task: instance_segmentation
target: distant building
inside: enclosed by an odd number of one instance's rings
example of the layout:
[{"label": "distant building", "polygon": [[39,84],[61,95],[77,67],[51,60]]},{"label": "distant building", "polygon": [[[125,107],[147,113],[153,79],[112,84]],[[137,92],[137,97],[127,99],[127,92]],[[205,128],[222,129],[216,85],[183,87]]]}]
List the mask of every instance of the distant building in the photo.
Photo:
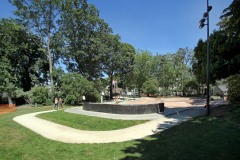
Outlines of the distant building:
[{"label": "distant building", "polygon": [[[112,85],[112,92],[115,93],[122,94],[123,89],[118,87],[118,82],[115,80],[113,80]],[[104,91],[107,96],[109,93],[110,88],[109,84],[105,89],[105,91]]]},{"label": "distant building", "polygon": [[213,95],[214,95],[217,96],[215,95],[227,96],[228,92],[228,88],[227,85],[216,85],[215,87],[214,85],[213,91]]}]

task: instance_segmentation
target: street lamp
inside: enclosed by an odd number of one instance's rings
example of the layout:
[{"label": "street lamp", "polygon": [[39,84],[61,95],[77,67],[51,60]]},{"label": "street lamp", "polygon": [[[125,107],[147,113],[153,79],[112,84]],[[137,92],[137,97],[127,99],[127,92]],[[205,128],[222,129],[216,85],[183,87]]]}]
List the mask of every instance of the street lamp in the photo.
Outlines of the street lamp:
[{"label": "street lamp", "polygon": [[[207,0],[207,13],[206,11],[203,15],[203,18],[198,22],[200,23],[199,28],[202,29],[206,24],[207,26],[207,70],[206,68],[207,72],[206,70],[207,77],[206,75],[207,79],[207,94],[206,92],[207,96],[206,103],[207,111],[207,115],[209,115],[210,108],[209,103],[210,96],[209,93],[209,71],[210,67],[209,56],[210,55],[209,50],[209,12],[211,11],[212,7],[213,6],[209,6],[209,0]],[[205,24],[206,19],[207,21]]]}]

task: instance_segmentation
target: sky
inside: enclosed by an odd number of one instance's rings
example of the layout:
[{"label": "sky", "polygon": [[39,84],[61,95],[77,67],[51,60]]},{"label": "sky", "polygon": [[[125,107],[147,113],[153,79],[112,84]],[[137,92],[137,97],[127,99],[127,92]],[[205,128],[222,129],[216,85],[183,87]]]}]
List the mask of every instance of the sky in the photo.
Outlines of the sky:
[{"label": "sky", "polygon": [[[205,40],[207,35],[206,27],[199,29],[199,21],[202,17],[203,13],[207,11],[207,0],[88,0],[88,2],[95,5],[100,12],[100,17],[113,29],[113,33],[120,35],[122,41],[130,44],[135,47],[136,50],[147,50],[154,54],[160,54],[175,53],[178,49],[187,47],[193,50],[200,38]],[[210,34],[215,29],[219,27],[215,25],[220,21],[219,17],[221,16],[223,10],[231,4],[233,0],[209,0],[209,4],[213,7],[210,13]],[[0,18],[4,18],[13,17],[13,11],[16,9],[8,3],[8,0],[0,0]]]}]

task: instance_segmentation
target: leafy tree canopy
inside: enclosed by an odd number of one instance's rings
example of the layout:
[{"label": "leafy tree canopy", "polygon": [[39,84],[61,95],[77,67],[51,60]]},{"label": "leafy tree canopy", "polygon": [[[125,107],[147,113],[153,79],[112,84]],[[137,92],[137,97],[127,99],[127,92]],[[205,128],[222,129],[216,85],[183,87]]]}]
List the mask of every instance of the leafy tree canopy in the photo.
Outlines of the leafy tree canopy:
[{"label": "leafy tree canopy", "polygon": [[159,90],[158,92],[158,81],[155,79],[150,79],[145,82],[144,83],[142,89],[143,87],[143,93],[147,94],[149,96],[150,95],[154,95],[158,94]]},{"label": "leafy tree canopy", "polygon": [[77,73],[66,73],[61,79],[61,90],[63,97],[64,101],[68,104],[78,104],[82,102],[82,97],[85,96],[92,95],[92,92],[94,92],[94,86],[93,82],[88,81],[88,80],[79,74]]},{"label": "leafy tree canopy", "polygon": [[48,65],[45,61],[46,56],[40,49],[39,47],[34,41],[40,42],[39,38],[26,30],[22,25],[20,25],[11,19],[0,19],[0,47],[1,45],[0,52],[0,57],[4,56],[8,59],[13,71],[13,75],[16,75],[17,81],[18,79],[17,87],[21,88],[25,91],[30,90],[32,86],[42,84],[46,81],[47,75]]}]

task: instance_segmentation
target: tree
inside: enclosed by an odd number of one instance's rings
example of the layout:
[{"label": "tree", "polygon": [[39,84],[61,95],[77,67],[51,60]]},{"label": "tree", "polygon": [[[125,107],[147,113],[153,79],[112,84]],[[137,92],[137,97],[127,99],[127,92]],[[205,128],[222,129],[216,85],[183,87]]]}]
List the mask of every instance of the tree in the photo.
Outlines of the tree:
[{"label": "tree", "polygon": [[48,68],[48,63],[44,62],[45,57],[44,53],[40,50],[39,46],[34,43],[33,39],[40,41],[37,36],[33,35],[32,33],[27,31],[23,26],[17,23],[11,19],[0,19],[0,38],[1,36],[0,44],[2,47],[0,50],[1,54],[6,56],[10,61],[10,62],[18,81],[17,86],[25,91],[29,91],[33,85],[43,84],[46,80],[46,76]]},{"label": "tree", "polygon": [[193,72],[196,77],[198,82],[204,84],[205,84],[206,80],[206,43],[201,39],[200,39],[197,44],[197,45],[194,49],[194,56],[193,67],[192,65]]},{"label": "tree", "polygon": [[[9,74],[15,81],[10,80],[9,84],[14,86],[15,90],[8,90],[8,95],[11,95],[11,98],[15,98],[17,90],[29,91],[33,85],[37,85],[44,84],[48,68],[48,63],[44,62],[45,55],[33,41],[32,38],[39,41],[38,37],[29,32],[25,29],[13,19],[0,19],[0,53],[1,63],[8,66],[4,72]],[[3,75],[8,76],[4,74]]]},{"label": "tree", "polygon": [[135,50],[133,46],[127,43],[121,43],[120,46],[120,51],[121,55],[118,60],[120,63],[119,68],[117,72],[117,74],[121,80],[121,83],[118,83],[122,85],[122,88],[128,87],[133,88],[133,76],[134,62],[135,54],[136,54]]},{"label": "tree", "polygon": [[182,95],[184,95],[184,87],[186,83],[188,83],[189,79],[190,81],[192,77],[192,75],[190,71],[191,66],[192,68],[192,63],[193,51],[188,48],[179,48],[177,52],[173,55],[174,67],[175,72],[176,70],[176,76],[175,83],[178,83],[178,87],[177,87],[180,92],[181,90]]},{"label": "tree", "polygon": [[65,103],[75,105],[80,103],[81,101],[82,103],[82,96],[84,95],[86,96],[91,95],[94,93],[94,89],[93,86],[94,86],[93,82],[88,81],[88,80],[79,74],[77,73],[68,73],[64,75],[61,80],[61,90]]},{"label": "tree", "polygon": [[53,77],[55,84],[54,83],[55,89],[54,89],[55,91],[55,97],[61,97],[63,93],[61,93],[61,80],[64,75],[65,75],[64,71],[61,67],[57,67],[59,68],[54,69],[53,73]]},{"label": "tree", "polygon": [[112,90],[113,86],[112,86],[114,75],[116,75],[118,72],[121,67],[122,69],[121,57],[122,55],[120,50],[121,50],[120,45],[121,45],[120,41],[120,37],[118,35],[114,35],[108,34],[107,36],[106,34],[105,44],[104,42],[105,48],[105,52],[103,56],[102,57],[103,68],[103,72],[108,75],[109,79],[109,83],[110,99],[114,98],[113,97]]},{"label": "tree", "polygon": [[[215,31],[210,35],[209,39],[211,43],[210,44],[210,52],[213,54],[210,54],[210,82],[214,84],[216,80],[220,80],[224,78],[226,78],[232,75],[236,74],[240,72],[240,57],[238,53],[239,47],[236,42],[232,41],[228,36],[225,31],[219,30],[220,31]],[[199,40],[198,44],[197,45],[194,50],[195,51],[194,58],[195,56],[195,61],[193,64],[193,71],[199,83],[205,83],[206,71],[206,41]]]},{"label": "tree", "polygon": [[108,26],[104,21],[104,20],[99,17],[99,11],[92,4],[88,4],[86,0],[76,0],[70,1],[70,0],[65,2],[65,6],[60,23],[60,31],[62,36],[63,42],[65,49],[63,53],[63,58],[65,65],[66,63],[67,69],[71,72],[78,72],[89,80],[93,80],[102,77],[102,58],[105,53],[106,48],[104,44],[108,33],[111,33],[111,29]]},{"label": "tree", "polygon": [[144,83],[145,82],[146,82],[150,76],[150,68],[151,64],[150,59],[151,61],[151,56],[150,52],[146,51],[138,51],[135,57],[134,71],[133,75],[136,87],[137,87],[139,92],[139,97]]},{"label": "tree", "polygon": [[8,102],[9,104],[13,104],[12,98],[14,97],[14,94],[17,88],[15,84],[16,84],[16,80],[17,80],[13,70],[11,66],[10,62],[6,57],[2,56],[0,56],[0,94],[4,95],[8,98]]},{"label": "tree", "polygon": [[45,87],[33,87],[30,92],[30,98],[32,103],[35,104],[35,103],[39,104],[46,105],[48,101],[48,89]]},{"label": "tree", "polygon": [[193,79],[189,81],[184,85],[183,91],[184,89],[184,93],[187,93],[187,95],[192,95],[192,93],[196,93],[197,90],[198,92],[198,85],[195,79]]},{"label": "tree", "polygon": [[[240,10],[239,12],[240,4],[240,0],[234,0],[228,8],[224,9],[223,14],[220,18],[222,18],[218,25],[220,26],[220,30],[215,31],[211,34],[209,38],[210,44],[210,82],[213,83],[217,80],[231,76],[240,72],[240,55],[238,54],[240,49],[240,31],[239,27],[240,23]],[[206,70],[206,41],[199,40],[197,45],[194,50],[195,52],[195,61],[193,65],[193,71],[196,77],[199,82],[204,83],[204,79],[206,76],[205,70]]]},{"label": "tree", "polygon": [[142,89],[143,87],[143,93],[147,94],[148,96],[153,95],[154,95],[158,94],[159,90],[158,92],[158,85],[159,87],[158,82],[156,79],[152,79],[152,78],[150,79],[145,82],[144,83]]},{"label": "tree", "polygon": [[240,102],[240,92],[239,87],[240,89],[240,82],[239,84],[240,78],[240,74],[236,74],[236,75],[231,76],[227,79],[228,85],[228,100],[233,104],[238,104],[239,106]]},{"label": "tree", "polygon": [[53,51],[50,47],[52,38],[54,34],[57,30],[56,29],[56,24],[59,18],[59,14],[61,10],[62,4],[61,6],[61,1],[57,0],[56,1],[48,0],[38,0],[40,1],[32,0],[9,0],[11,4],[12,4],[17,7],[15,14],[19,17],[19,21],[30,30],[31,30],[39,36],[44,44],[44,45],[40,44],[36,41],[35,41],[43,50],[45,52],[48,59],[49,65],[49,71],[51,87],[52,92],[54,93],[54,85],[52,73],[53,71],[52,53]]},{"label": "tree", "polygon": [[221,21],[219,23],[220,29],[226,31],[228,33],[229,37],[230,38],[240,40],[240,27],[239,29],[240,23],[240,0],[233,0],[233,1],[230,5],[230,6],[223,10],[223,15],[219,18],[221,18]]}]

